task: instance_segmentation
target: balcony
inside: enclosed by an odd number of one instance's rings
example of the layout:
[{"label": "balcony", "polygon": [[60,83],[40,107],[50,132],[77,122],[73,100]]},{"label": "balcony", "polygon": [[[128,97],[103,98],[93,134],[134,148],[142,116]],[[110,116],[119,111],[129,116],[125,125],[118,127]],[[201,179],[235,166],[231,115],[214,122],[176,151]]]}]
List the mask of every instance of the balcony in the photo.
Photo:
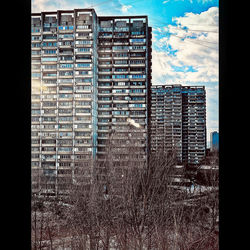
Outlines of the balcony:
[{"label": "balcony", "polygon": [[112,75],[112,71],[100,71],[99,70],[98,75]]},{"label": "balcony", "polygon": [[113,42],[113,45],[129,45],[129,42]]},{"label": "balcony", "polygon": [[99,62],[98,67],[101,68],[112,68],[112,64],[111,63],[109,64],[100,64]]},{"label": "balcony", "polygon": [[77,36],[77,32],[76,34],[76,40],[92,40],[93,38],[92,39],[92,34],[91,34],[88,36]]},{"label": "balcony", "polygon": [[102,54],[109,53],[109,54],[112,53],[112,49],[110,48],[99,48],[98,51],[98,53]]},{"label": "balcony", "polygon": [[59,75],[58,78],[61,79],[71,79],[72,78],[73,80],[74,75],[73,77],[73,73],[72,75]]},{"label": "balcony", "polygon": [[98,99],[97,103],[100,104],[108,104],[112,103],[112,99],[106,100],[102,100]]},{"label": "balcony", "polygon": [[50,74],[46,75],[43,75],[42,78],[44,80],[52,80],[57,79],[57,75],[55,74],[48,75]]},{"label": "balcony", "polygon": [[[71,34],[75,31],[72,29],[73,30],[68,29],[70,30],[60,30],[59,28],[58,33],[61,34]],[[60,26],[59,25],[59,27],[60,27]],[[73,27],[73,26],[72,25],[72,27]]]},{"label": "balcony", "polygon": [[72,44],[66,45],[64,44],[60,44],[58,45],[59,49],[73,49],[74,47],[74,45]]},{"label": "balcony", "polygon": [[[141,96],[139,97],[143,96],[146,96],[146,93],[142,93],[134,92],[136,93],[130,92],[129,95],[134,97],[135,96]],[[145,103],[145,100],[144,101]]]},{"label": "balcony", "polygon": [[[75,71],[75,78],[92,78],[93,76],[92,71],[89,71],[89,68],[88,70],[88,74],[79,74],[79,72],[77,71]],[[85,82],[84,84],[86,84]]]},{"label": "balcony", "polygon": [[108,82],[112,81],[112,78],[102,78],[98,77],[98,81],[101,82]]},{"label": "balcony", "polygon": [[98,114],[98,117],[101,118],[111,118],[112,116],[112,114]]},{"label": "balcony", "polygon": [[43,38],[43,41],[46,42],[56,42],[57,41],[57,37],[56,36],[54,37],[50,36],[52,37],[47,37]]},{"label": "balcony", "polygon": [[41,54],[32,54],[31,57],[33,59],[40,59],[41,58]]},{"label": "balcony", "polygon": [[123,34],[123,35],[115,33],[114,32],[114,36],[112,37],[117,38],[129,38],[129,35],[127,34]]},{"label": "balcony", "polygon": [[63,41],[67,41],[72,42],[74,41],[74,37],[72,36],[62,36],[64,37],[59,37],[58,40],[59,42]]},{"label": "balcony", "polygon": [[41,38],[36,40],[31,40],[32,45],[33,44],[37,43],[41,43],[42,39]]},{"label": "balcony", "polygon": [[113,38],[112,33],[108,35],[104,35],[100,33],[99,34],[98,38],[112,39]]},{"label": "balcony", "polygon": [[109,56],[101,57],[99,55],[98,59],[99,61],[103,61],[112,60],[112,55]]},{"label": "balcony", "polygon": [[86,28],[79,26],[78,26],[75,31],[76,32],[82,32],[80,33],[85,32],[91,33],[92,32],[93,32],[91,28],[86,29]]},{"label": "balcony", "polygon": [[128,104],[129,100],[113,100],[113,103],[116,104]]},{"label": "balcony", "polygon": [[112,111],[112,107],[98,107],[98,109],[97,107],[98,111]]},{"label": "balcony", "polygon": [[129,72],[127,68],[126,71],[114,71],[113,74],[119,74],[117,75],[124,74],[128,74]]},{"label": "balcony", "polygon": [[72,59],[66,59],[62,58],[62,59],[59,58],[58,62],[60,63],[64,63],[73,64],[74,62],[74,60]]},{"label": "balcony", "polygon": [[72,56],[73,58],[74,54],[73,50],[64,50],[66,51],[61,51],[59,52],[59,56]]},{"label": "balcony", "polygon": [[130,58],[128,57],[118,57],[114,56],[113,59],[116,60],[128,60]]},{"label": "balcony", "polygon": [[125,92],[118,92],[119,89],[115,89],[117,90],[113,90],[112,94],[115,96],[128,96],[129,95],[129,91],[128,93],[127,88]]},{"label": "balcony", "polygon": [[112,81],[117,82],[121,82],[119,81],[124,82],[128,82],[129,80],[129,78],[113,78]]}]

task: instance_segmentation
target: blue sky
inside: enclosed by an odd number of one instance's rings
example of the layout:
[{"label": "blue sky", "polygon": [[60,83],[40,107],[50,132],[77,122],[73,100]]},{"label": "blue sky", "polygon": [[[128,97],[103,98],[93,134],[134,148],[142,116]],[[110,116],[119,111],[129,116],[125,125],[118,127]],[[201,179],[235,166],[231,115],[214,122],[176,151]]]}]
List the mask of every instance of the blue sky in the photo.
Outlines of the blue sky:
[{"label": "blue sky", "polygon": [[92,7],[95,8],[97,15],[148,15],[149,24],[153,29],[152,54],[152,80],[153,84],[171,84],[194,85],[203,85],[206,87],[207,101],[207,138],[209,146],[210,132],[218,130],[218,112],[219,74],[218,70],[219,64],[218,50],[219,10],[219,0],[112,0],[90,0],[86,1],[72,0],[32,0],[32,12],[37,12],[62,9],[68,9]]}]

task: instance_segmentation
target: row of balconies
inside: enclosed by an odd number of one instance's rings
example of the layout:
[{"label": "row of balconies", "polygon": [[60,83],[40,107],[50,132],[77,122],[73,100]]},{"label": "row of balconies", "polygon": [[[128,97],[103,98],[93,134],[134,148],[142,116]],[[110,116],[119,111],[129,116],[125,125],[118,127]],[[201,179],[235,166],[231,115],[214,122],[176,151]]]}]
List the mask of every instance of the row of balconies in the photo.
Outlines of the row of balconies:
[{"label": "row of balconies", "polygon": [[[136,71],[132,69],[134,68],[132,66],[131,69],[127,66],[129,68],[126,68],[126,71],[115,71],[115,67],[113,70],[109,71],[102,71],[104,72],[100,71],[99,70],[98,75],[102,76],[103,75],[111,75],[115,74],[113,75],[120,74],[145,74],[145,70]],[[125,70],[125,67],[124,68]]]},{"label": "row of balconies", "polygon": [[[111,98],[113,96],[126,96],[137,97],[135,96],[141,97],[146,96],[146,93],[134,93],[130,92],[124,93],[118,93],[112,92],[114,93],[98,93],[98,96],[101,97],[109,97]],[[138,101],[140,100],[136,100],[134,101]],[[99,101],[101,101],[100,99]],[[126,89],[127,91],[127,88]]]}]

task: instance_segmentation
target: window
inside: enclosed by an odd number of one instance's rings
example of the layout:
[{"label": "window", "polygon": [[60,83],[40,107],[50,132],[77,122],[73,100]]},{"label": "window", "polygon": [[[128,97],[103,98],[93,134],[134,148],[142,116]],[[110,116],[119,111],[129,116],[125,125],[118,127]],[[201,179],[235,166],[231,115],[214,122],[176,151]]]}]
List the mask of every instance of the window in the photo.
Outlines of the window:
[{"label": "window", "polygon": [[130,77],[127,75],[112,75],[112,78],[115,79],[125,79]]},{"label": "window", "polygon": [[32,51],[32,53],[30,54],[35,55],[40,55],[41,54],[40,51]]},{"label": "window", "polygon": [[62,41],[64,42],[59,42],[59,45],[62,46],[71,46],[72,45],[73,47],[74,43],[75,42],[67,41]]},{"label": "window", "polygon": [[131,35],[144,35],[145,34],[144,31],[133,31],[132,30]]},{"label": "window", "polygon": [[31,37],[32,41],[41,40],[41,36],[33,36]]},{"label": "window", "polygon": [[89,109],[80,108],[76,108],[75,111],[77,113],[91,113],[91,110]]},{"label": "window", "polygon": [[129,70],[126,68],[116,68],[115,71],[118,72],[127,72]]},{"label": "window", "polygon": [[131,97],[131,100],[136,101],[140,100],[141,101],[145,101],[145,98],[143,97]]},{"label": "window", "polygon": [[75,88],[77,91],[81,90],[86,91],[87,90],[91,90],[91,86],[76,86],[76,88]]},{"label": "window", "polygon": [[60,71],[59,74],[59,76],[73,76],[73,71]]},{"label": "window", "polygon": [[75,136],[79,136],[90,137],[91,135],[91,133],[87,132],[75,132]]},{"label": "window", "polygon": [[75,97],[78,98],[92,98],[92,95],[90,94],[75,94]]},{"label": "window", "polygon": [[72,109],[60,109],[58,110],[59,114],[68,114],[72,113]]},{"label": "window", "polygon": [[56,117],[43,117],[42,121],[49,122],[55,122],[56,121]]},{"label": "window", "polygon": [[71,132],[60,132],[59,135],[59,137],[72,137],[73,135],[73,133]]},{"label": "window", "polygon": [[57,46],[57,42],[44,42],[43,41],[42,46],[47,47],[56,47]]},{"label": "window", "polygon": [[39,48],[41,46],[40,43],[34,43],[30,45],[32,46],[30,47],[35,48]]},{"label": "window", "polygon": [[[111,79],[111,76],[107,75],[101,75],[100,74],[99,79]],[[112,77],[115,78],[115,76]]]},{"label": "window", "polygon": [[43,83],[50,84],[56,84],[57,81],[55,80],[50,80],[52,79],[48,80],[43,80]]},{"label": "window", "polygon": [[134,108],[132,107],[137,108],[145,107],[145,104],[128,104],[130,105],[128,106]]},{"label": "window", "polygon": [[34,167],[35,166],[39,166],[39,162],[31,162],[31,166]]},{"label": "window", "polygon": [[59,124],[58,126],[59,130],[60,128],[62,129],[66,128],[64,129],[71,128],[74,126],[72,124]]},{"label": "window", "polygon": [[61,151],[68,151],[66,152],[72,151],[72,147],[58,147],[58,151],[60,152]]},{"label": "window", "polygon": [[91,102],[81,101],[76,101],[75,104],[78,105],[91,105]]},{"label": "window", "polygon": [[114,57],[128,57],[128,53],[114,53]]},{"label": "window", "polygon": [[73,64],[60,64],[59,67],[62,68],[73,68]]},{"label": "window", "polygon": [[76,67],[91,67],[91,64],[89,63],[79,63],[81,64],[76,64]]},{"label": "window", "polygon": [[90,48],[79,48],[75,51],[80,52],[89,52],[90,50]]},{"label": "window", "polygon": [[112,111],[112,114],[115,115],[129,115],[129,111]]},{"label": "window", "polygon": [[57,50],[43,50],[43,53],[46,54],[56,54]]},{"label": "window", "polygon": [[43,106],[46,107],[52,106],[56,106],[56,102],[43,102]]},{"label": "window", "polygon": [[45,57],[41,58],[42,63],[43,62],[50,61],[57,61],[57,57]]},{"label": "window", "polygon": [[61,145],[72,145],[72,143],[73,143],[71,139],[69,140],[65,139],[67,140],[63,139],[65,140],[58,140],[58,144]]},{"label": "window", "polygon": [[130,89],[130,93],[145,93],[146,90],[144,89]]},{"label": "window", "polygon": [[43,67],[42,65],[43,69],[56,69],[57,67],[57,65],[43,65]]},{"label": "window", "polygon": [[74,26],[58,26],[58,30],[73,30],[74,28]]},{"label": "window", "polygon": [[126,60],[115,60],[115,64],[128,64],[128,61]]},{"label": "window", "polygon": [[89,71],[76,71],[76,75],[85,75],[89,74]]},{"label": "window", "polygon": [[73,89],[73,87],[69,86],[59,86],[59,90],[64,91],[72,91]]},{"label": "window", "polygon": [[32,27],[31,32],[41,32],[41,29],[39,28],[33,28]]},{"label": "window", "polygon": [[42,139],[42,144],[55,144],[56,142],[56,140],[52,139],[44,139],[43,141]]},{"label": "window", "polygon": [[115,51],[116,50],[127,50],[130,48],[127,46],[113,46],[113,50]]},{"label": "window", "polygon": [[74,80],[77,82],[75,83],[91,83],[92,82],[92,78],[78,78]]},{"label": "window", "polygon": [[72,121],[73,119],[73,117],[71,116],[61,116],[60,118],[59,116],[59,121]]},{"label": "window", "polygon": [[33,110],[32,109],[31,114],[40,114],[40,110]]},{"label": "window", "polygon": [[146,76],[144,75],[137,74],[135,75],[131,75],[131,78],[146,78]]},{"label": "window", "polygon": [[43,39],[57,39],[57,35],[43,35]]},{"label": "window", "polygon": [[40,78],[41,74],[39,73],[33,73],[31,74],[32,78]]},{"label": "window", "polygon": [[74,36],[74,34],[59,34],[59,38],[73,38]]},{"label": "window", "polygon": [[91,44],[91,41],[87,40],[80,40],[75,42],[77,43],[75,44]]},{"label": "window", "polygon": [[130,42],[133,43],[142,43],[146,42],[146,39],[134,38],[136,39],[130,39]]},{"label": "window", "polygon": [[61,56],[60,55],[59,60],[66,61],[72,61],[73,59],[73,57],[71,56]]}]

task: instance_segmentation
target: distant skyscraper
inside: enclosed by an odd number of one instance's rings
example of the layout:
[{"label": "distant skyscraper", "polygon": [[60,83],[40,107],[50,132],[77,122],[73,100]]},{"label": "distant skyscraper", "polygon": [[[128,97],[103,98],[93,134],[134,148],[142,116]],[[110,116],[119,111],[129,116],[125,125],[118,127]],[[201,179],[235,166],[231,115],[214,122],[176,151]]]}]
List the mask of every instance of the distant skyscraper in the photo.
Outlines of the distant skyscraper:
[{"label": "distant skyscraper", "polygon": [[175,152],[179,163],[197,164],[205,157],[206,147],[206,107],[205,88],[196,86],[166,85],[152,85],[151,104],[150,147],[152,152],[163,150],[164,152],[171,151]]},{"label": "distant skyscraper", "polygon": [[[143,136],[137,142],[138,147],[142,148],[144,153],[138,156],[138,161],[146,161],[147,155],[148,101],[151,82],[151,29],[148,25],[147,16],[124,16],[98,17],[93,9],[77,9],[73,10],[32,13],[32,34],[31,38],[32,64],[32,150],[32,190],[48,191],[57,193],[67,189],[67,181],[71,182],[79,166],[86,168],[86,176],[91,176],[89,170],[94,159],[100,159],[105,158],[105,148],[112,133],[120,136],[119,141],[123,138],[122,133],[128,135],[130,127],[135,123],[140,124],[140,132]],[[123,153],[121,157],[127,158]]]},{"label": "distant skyscraper", "polygon": [[211,147],[210,145],[211,151],[218,151],[219,149],[219,133],[216,131],[212,132],[211,131],[210,137],[210,141]]}]

